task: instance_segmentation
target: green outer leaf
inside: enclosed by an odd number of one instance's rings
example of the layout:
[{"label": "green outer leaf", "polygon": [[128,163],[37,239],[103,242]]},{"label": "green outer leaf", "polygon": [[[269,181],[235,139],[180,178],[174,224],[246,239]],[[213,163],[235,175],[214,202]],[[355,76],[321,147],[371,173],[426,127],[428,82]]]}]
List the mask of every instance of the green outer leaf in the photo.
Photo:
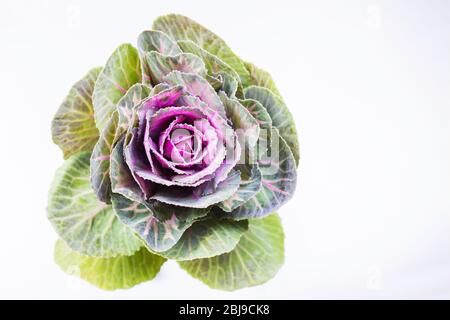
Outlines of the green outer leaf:
[{"label": "green outer leaf", "polygon": [[151,209],[138,202],[134,202],[118,194],[113,194],[112,199],[113,206],[116,213],[123,223],[127,225],[141,236],[152,251],[158,252],[167,250],[176,244],[187,228],[188,228],[197,220],[204,217],[208,214],[209,209],[197,209],[176,207],[167,205],[160,203],[154,203]]},{"label": "green outer leaf", "polygon": [[110,203],[111,191],[111,182],[109,173],[111,153],[118,125],[118,114],[116,110],[110,118],[104,128],[97,143],[94,148],[90,161],[90,179],[92,187],[99,200],[106,203]]},{"label": "green outer leaf", "polygon": [[116,104],[132,85],[141,81],[141,77],[140,62],[137,50],[131,44],[123,44],[116,49],[108,60],[104,68],[100,74],[94,88],[93,99],[95,121],[96,125],[100,132],[106,124],[109,118],[116,108]]},{"label": "green outer leaf", "polygon": [[89,165],[90,153],[84,152],[70,157],[57,171],[49,193],[48,216],[59,236],[74,250],[86,255],[107,258],[119,255],[131,255],[142,246],[142,242],[129,228],[119,221],[110,206],[100,202],[91,187],[89,179]]},{"label": "green outer leaf", "polygon": [[167,251],[158,253],[167,258],[181,261],[213,257],[233,250],[248,227],[247,220],[240,221],[226,220],[209,219],[196,222],[188,229],[184,233],[176,245]]},{"label": "green outer leaf", "polygon": [[270,74],[270,73],[260,68],[249,62],[244,62],[245,67],[246,67],[250,74],[251,80],[250,79],[250,84],[266,88],[268,89],[277,95],[281,97],[281,95],[278,89],[275,84],[275,83]]},{"label": "green outer leaf", "polygon": [[273,92],[265,88],[256,86],[247,87],[244,92],[246,98],[259,101],[266,109],[272,120],[272,124],[279,130],[280,134],[291,149],[298,167],[299,160],[299,143],[295,123],[292,115],[280,97],[276,96]]},{"label": "green outer leaf", "polygon": [[[229,218],[238,219],[259,218],[265,216],[278,209],[292,197],[295,190],[297,179],[297,175],[294,158],[291,151],[282,137],[280,137],[277,129],[273,128],[271,133],[272,139],[272,153],[278,149],[279,159],[269,157],[260,161],[260,169],[262,176],[262,187],[258,193],[239,207],[231,212],[226,214]],[[278,140],[279,142],[276,148],[273,142]]]},{"label": "green outer leaf", "polygon": [[55,245],[54,257],[55,261],[65,273],[76,275],[101,289],[110,290],[130,288],[138,284],[155,278],[166,259],[157,255],[151,253],[143,247],[131,256],[120,256],[112,258],[98,258],[81,255],[76,252],[71,250],[62,240],[58,240]]},{"label": "green outer leaf", "polygon": [[233,251],[222,255],[211,258],[179,262],[179,265],[192,276],[206,284],[212,288],[226,290],[230,291],[242,288],[258,285],[264,283],[273,278],[281,267],[284,261],[284,234],[282,228],[281,222],[277,214],[273,214],[265,218],[249,220],[249,230],[244,233],[238,244]]},{"label": "green outer leaf", "polygon": [[146,61],[146,57],[147,53],[154,51],[158,52],[165,55],[171,56],[182,53],[176,42],[171,39],[165,34],[159,31],[152,30],[148,31],[145,31],[140,34],[138,38],[138,48],[141,61],[143,80],[144,84],[148,84],[152,81],[150,74],[150,68]]},{"label": "green outer leaf", "polygon": [[148,66],[149,66],[149,70],[152,80],[157,83],[163,82],[163,78],[173,70],[177,70],[181,72],[190,73],[196,74],[202,77],[206,77],[206,70],[204,62],[200,58],[195,55],[188,53],[183,53],[173,56],[169,56],[163,55],[155,51],[152,51],[146,55],[145,60]]},{"label": "green outer leaf", "polygon": [[98,139],[99,133],[95,125],[93,117],[92,94],[96,80],[101,70],[101,67],[92,69],[80,80],[73,85],[64,101],[60,106],[52,121],[52,136],[54,143],[58,145],[62,151],[65,159],[76,153],[84,151],[91,151]]},{"label": "green outer leaf", "polygon": [[211,31],[192,20],[184,16],[175,14],[168,14],[170,15],[161,16],[154,21],[153,25],[153,29],[162,31],[177,41],[188,39],[192,41],[207,51],[216,56],[226,63],[239,74],[241,81],[245,88],[250,82],[250,76],[242,61],[228,46],[224,41]]}]

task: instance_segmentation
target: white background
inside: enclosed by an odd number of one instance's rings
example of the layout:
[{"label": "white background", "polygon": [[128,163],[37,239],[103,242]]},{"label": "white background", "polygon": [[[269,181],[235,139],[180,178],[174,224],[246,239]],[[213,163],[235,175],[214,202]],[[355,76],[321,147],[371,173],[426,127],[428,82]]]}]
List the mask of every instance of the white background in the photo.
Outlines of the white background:
[{"label": "white background", "polygon": [[[0,150],[0,298],[140,298],[147,299],[192,298],[234,299],[249,298],[450,298],[450,1],[230,1],[131,1],[32,1],[2,0],[0,12],[0,89],[1,95]],[[137,34],[150,27],[153,20],[159,15],[173,12],[188,15],[218,33],[239,55],[271,72],[295,118],[300,135],[301,159],[298,187],[294,198],[280,211],[286,234],[286,263],[275,278],[265,285],[229,293],[210,289],[181,270],[172,262],[166,263],[155,280],[125,291],[105,292],[62,272],[54,263],[52,257],[53,244],[57,237],[46,217],[47,191],[55,170],[62,162],[61,152],[51,141],[50,126],[51,118],[72,84],[94,66],[102,65],[115,47],[124,42],[136,43]]]}]

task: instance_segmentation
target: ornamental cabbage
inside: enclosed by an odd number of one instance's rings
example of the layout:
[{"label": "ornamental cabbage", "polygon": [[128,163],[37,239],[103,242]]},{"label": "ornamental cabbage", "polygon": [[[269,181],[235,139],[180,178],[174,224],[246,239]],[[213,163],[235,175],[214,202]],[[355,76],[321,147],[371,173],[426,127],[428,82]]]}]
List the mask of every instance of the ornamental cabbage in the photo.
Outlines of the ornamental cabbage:
[{"label": "ornamental cabbage", "polygon": [[57,170],[49,193],[48,216],[60,238],[55,245],[55,261],[66,272],[75,274],[101,288],[109,290],[127,288],[154,278],[167,258],[174,260],[186,271],[212,288],[230,290],[262,284],[272,278],[278,271],[284,261],[284,236],[280,220],[275,211],[291,198],[296,186],[299,149],[294,121],[271,77],[267,72],[239,58],[218,36],[187,17],[172,14],[160,17],[153,23],[153,30],[141,32],[136,47],[125,43],[116,49],[103,67],[93,69],[73,86],[52,121],[52,138],[62,151],[66,162]]}]

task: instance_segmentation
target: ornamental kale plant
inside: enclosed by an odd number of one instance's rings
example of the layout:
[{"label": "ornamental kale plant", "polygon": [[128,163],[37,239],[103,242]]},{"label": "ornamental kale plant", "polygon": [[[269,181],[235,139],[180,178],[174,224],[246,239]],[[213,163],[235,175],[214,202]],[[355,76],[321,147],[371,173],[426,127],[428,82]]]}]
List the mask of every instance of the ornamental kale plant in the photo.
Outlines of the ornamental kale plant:
[{"label": "ornamental kale plant", "polygon": [[262,284],[276,275],[284,260],[284,235],[278,215],[274,212],[291,198],[296,185],[299,148],[294,121],[271,77],[267,72],[241,59],[215,34],[188,18],[178,15],[168,15],[157,18],[151,31],[145,31],[139,35],[136,48],[129,44],[123,44],[116,49],[103,67],[95,68],[74,85],[52,121],[52,139],[61,149],[66,160],[56,173],[49,193],[48,216],[60,238],[55,245],[55,261],[65,271],[78,276],[101,288],[109,290],[129,287],[154,278],[167,259],[173,259],[188,273],[213,288],[231,290]]}]

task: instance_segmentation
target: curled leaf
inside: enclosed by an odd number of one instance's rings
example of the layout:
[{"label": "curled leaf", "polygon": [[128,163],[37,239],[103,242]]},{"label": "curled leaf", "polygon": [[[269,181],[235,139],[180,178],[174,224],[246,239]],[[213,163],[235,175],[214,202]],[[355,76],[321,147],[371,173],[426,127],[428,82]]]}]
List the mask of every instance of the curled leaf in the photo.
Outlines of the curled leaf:
[{"label": "curled leaf", "polygon": [[289,110],[280,97],[277,96],[269,90],[265,88],[256,86],[251,86],[245,89],[245,95],[246,99],[252,99],[261,103],[266,109],[270,116],[272,121],[272,125],[278,129],[281,136],[287,143],[293,153],[297,166],[299,162],[299,145],[296,127],[293,117]]},{"label": "curled leaf", "polygon": [[159,253],[163,256],[174,260],[183,261],[196,259],[213,257],[233,250],[249,226],[246,220],[241,221],[209,219],[205,219],[194,223],[183,235],[177,243],[172,248],[167,251]]},{"label": "curled leaf", "polygon": [[259,160],[259,168],[261,172],[261,189],[254,196],[231,212],[226,215],[235,219],[259,218],[267,215],[281,207],[285,203],[293,196],[296,187],[297,179],[295,160],[290,149],[284,139],[279,135],[278,130],[274,128],[271,134],[271,155],[266,156]]},{"label": "curled leaf", "polygon": [[113,194],[112,199],[113,207],[121,221],[141,236],[141,237],[152,251],[160,252],[168,250],[175,245],[186,230],[197,220],[207,215],[209,209],[197,209],[176,207],[157,202],[153,202],[151,205],[145,206],[141,203],[132,201],[120,195]]}]

